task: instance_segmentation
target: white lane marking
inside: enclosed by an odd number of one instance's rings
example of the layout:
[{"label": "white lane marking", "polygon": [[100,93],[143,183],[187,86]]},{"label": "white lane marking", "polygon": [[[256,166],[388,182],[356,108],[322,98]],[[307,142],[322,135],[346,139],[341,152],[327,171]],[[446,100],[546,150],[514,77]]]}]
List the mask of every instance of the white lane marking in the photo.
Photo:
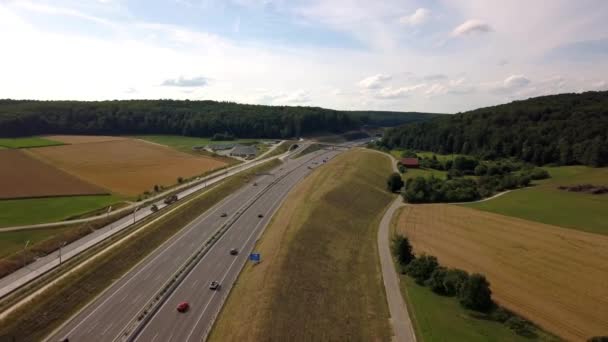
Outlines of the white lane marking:
[{"label": "white lane marking", "polygon": [[196,280],[192,285],[191,287],[192,289],[198,284],[199,280]]},{"label": "white lane marking", "polygon": [[101,335],[105,335],[105,334],[113,325],[113,323],[110,323],[107,327],[101,334]]},{"label": "white lane marking", "polygon": [[[90,313],[78,324],[66,334],[66,337],[70,335],[95,313],[99,310],[115,295],[127,285],[134,279],[142,272],[154,264],[157,259],[162,256],[175,244],[190,233],[200,222],[205,219],[209,215],[203,214],[204,216],[190,223],[192,226],[185,231],[184,231],[183,235],[176,239],[169,245],[165,247],[159,245],[159,248],[165,248],[164,250],[151,260],[147,262],[146,266],[145,266],[137,272],[122,285],[117,289],[107,298],[100,304]],[[210,214],[215,212],[221,208],[225,203],[223,200],[222,202],[218,203],[218,207],[213,210]],[[227,203],[229,198],[233,198],[233,196],[230,196],[225,199]]]},{"label": "white lane marking", "polygon": [[158,337],[158,333],[156,334],[155,334],[151,341],[152,342]]},{"label": "white lane marking", "polygon": [[128,294],[129,293],[125,294],[125,296],[123,296],[123,297],[120,301],[121,304],[124,300],[125,299],[127,298]]},{"label": "white lane marking", "polygon": [[[189,341],[200,322],[212,300],[213,300],[217,292],[214,292],[213,294],[203,309],[196,322],[187,337],[185,341]],[[264,220],[260,220],[256,225],[249,235],[247,239],[240,249],[242,250],[249,242]],[[233,266],[238,259],[239,258],[235,258],[230,265],[220,281],[221,285],[225,279],[230,272]],[[269,208],[273,208],[274,206],[283,196],[280,196]]]}]

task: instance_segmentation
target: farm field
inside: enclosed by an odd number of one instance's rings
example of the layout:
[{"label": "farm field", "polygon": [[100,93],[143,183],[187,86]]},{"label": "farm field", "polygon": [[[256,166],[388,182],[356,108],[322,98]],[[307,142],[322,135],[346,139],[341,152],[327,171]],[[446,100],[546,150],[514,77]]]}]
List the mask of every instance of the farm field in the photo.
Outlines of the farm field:
[{"label": "farm field", "polygon": [[10,148],[14,149],[21,148],[27,148],[48,146],[59,145],[64,144],[61,141],[53,140],[49,138],[37,137],[24,137],[20,138],[0,138],[0,148]]},{"label": "farm field", "polygon": [[507,341],[528,341],[539,340],[522,337],[518,335],[503,324],[498,322],[474,318],[469,311],[461,307],[456,299],[435,294],[429,288],[416,284],[414,280],[406,275],[400,275],[400,286],[407,299],[418,341],[456,341],[479,342],[494,341],[498,342]]},{"label": "farm field", "polygon": [[564,227],[600,234],[608,235],[608,194],[596,195],[570,192],[557,189],[558,185],[570,185],[588,183],[596,185],[608,185],[608,168],[593,168],[582,166],[546,167],[553,178],[535,182],[535,186],[511,192],[492,200],[478,203],[466,204],[464,206],[486,211]]},{"label": "farm field", "polygon": [[[104,194],[109,192],[100,187],[86,182],[28,155],[24,150],[7,149],[0,151],[0,161],[1,159],[4,167],[0,167],[0,199],[7,199],[41,197],[75,195],[85,195]],[[70,146],[58,146],[54,147],[37,148],[36,150],[41,150],[51,148],[61,148]]]},{"label": "farm field", "polygon": [[591,336],[605,334],[608,324],[608,271],[608,237],[495,214],[458,206],[440,205],[411,205],[404,208],[398,220],[397,230],[409,238],[417,254],[424,253],[436,256],[441,264],[483,274],[490,280],[494,300],[502,305],[533,321],[550,332],[569,340],[583,340]]},{"label": "farm field", "polygon": [[124,137],[114,136],[79,135],[50,135],[44,137],[54,141],[58,141],[65,144],[75,144],[92,143],[112,141],[119,140],[123,140],[128,139]]},{"label": "farm field", "polygon": [[39,198],[8,200],[0,200],[0,227],[34,224],[59,221],[80,215],[121,202],[120,198],[114,195],[95,195],[93,196],[77,196],[59,197]]},{"label": "farm field", "polygon": [[196,156],[178,152],[170,148],[145,142],[135,139],[124,139],[95,143],[88,143],[41,148],[31,151],[32,155],[55,166],[101,187],[108,189],[115,193],[127,196],[136,196],[146,191],[151,191],[154,185],[169,186],[177,183],[177,177],[187,178],[200,175],[225,166],[225,162],[204,156]]},{"label": "farm field", "polygon": [[273,219],[254,249],[262,254],[262,262],[255,266],[248,264],[241,273],[210,335],[210,341],[285,341],[289,340],[312,341],[390,341],[391,332],[388,309],[384,293],[376,244],[377,226],[385,208],[394,197],[385,190],[384,178],[391,169],[389,159],[375,152],[360,150],[352,150],[335,158],[317,170],[294,188]]},{"label": "farm field", "polygon": [[145,135],[141,136],[136,136],[136,138],[171,147],[179,151],[187,153],[193,153],[192,147],[197,146],[202,146],[212,144],[234,143],[243,144],[249,144],[259,142],[261,139],[240,139],[228,141],[213,141],[209,138],[203,138],[182,136],[170,135]]}]

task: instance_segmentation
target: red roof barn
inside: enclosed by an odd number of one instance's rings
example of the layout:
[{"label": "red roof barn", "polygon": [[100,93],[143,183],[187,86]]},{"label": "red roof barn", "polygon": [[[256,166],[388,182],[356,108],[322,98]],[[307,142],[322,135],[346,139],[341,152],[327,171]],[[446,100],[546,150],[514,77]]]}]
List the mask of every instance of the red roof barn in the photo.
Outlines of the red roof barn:
[{"label": "red roof barn", "polygon": [[400,161],[401,164],[408,168],[419,168],[419,163],[418,158],[402,158]]}]

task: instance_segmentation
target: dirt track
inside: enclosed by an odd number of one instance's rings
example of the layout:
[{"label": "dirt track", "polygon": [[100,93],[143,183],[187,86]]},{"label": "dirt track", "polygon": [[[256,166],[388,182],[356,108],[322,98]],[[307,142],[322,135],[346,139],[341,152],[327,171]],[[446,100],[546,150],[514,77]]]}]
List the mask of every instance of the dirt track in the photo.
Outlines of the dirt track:
[{"label": "dirt track", "polygon": [[411,205],[403,209],[399,219],[398,229],[409,237],[417,254],[424,252],[436,256],[442,264],[484,274],[488,277],[496,301],[530,319],[548,330],[569,340],[583,340],[591,336],[604,335],[608,332],[608,237],[562,228],[452,205]]},{"label": "dirt track", "polygon": [[0,151],[0,199],[76,195],[87,195],[108,193],[108,191],[81,180],[53,167],[27,155],[24,151],[8,149]]}]

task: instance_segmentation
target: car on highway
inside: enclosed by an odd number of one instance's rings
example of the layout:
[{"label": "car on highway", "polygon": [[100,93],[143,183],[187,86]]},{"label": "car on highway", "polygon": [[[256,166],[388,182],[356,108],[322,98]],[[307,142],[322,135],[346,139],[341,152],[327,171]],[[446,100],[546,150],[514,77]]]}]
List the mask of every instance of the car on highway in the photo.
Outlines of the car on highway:
[{"label": "car on highway", "polygon": [[253,186],[257,186],[257,182],[255,182],[254,181]]},{"label": "car on highway", "polygon": [[265,215],[262,214],[258,214],[258,218],[261,218]]},{"label": "car on highway", "polygon": [[233,247],[230,251],[230,254],[233,255],[237,255],[238,253],[238,249],[234,248]]},{"label": "car on highway", "polygon": [[210,284],[209,289],[214,290],[215,290],[219,289],[220,285],[217,281],[212,281]]},{"label": "car on highway", "polygon": [[187,302],[181,302],[177,307],[177,311],[181,313],[188,311],[189,307],[189,303]]},{"label": "car on highway", "polygon": [[225,212],[220,215],[222,217],[226,217],[227,216],[227,212],[226,214]]}]

